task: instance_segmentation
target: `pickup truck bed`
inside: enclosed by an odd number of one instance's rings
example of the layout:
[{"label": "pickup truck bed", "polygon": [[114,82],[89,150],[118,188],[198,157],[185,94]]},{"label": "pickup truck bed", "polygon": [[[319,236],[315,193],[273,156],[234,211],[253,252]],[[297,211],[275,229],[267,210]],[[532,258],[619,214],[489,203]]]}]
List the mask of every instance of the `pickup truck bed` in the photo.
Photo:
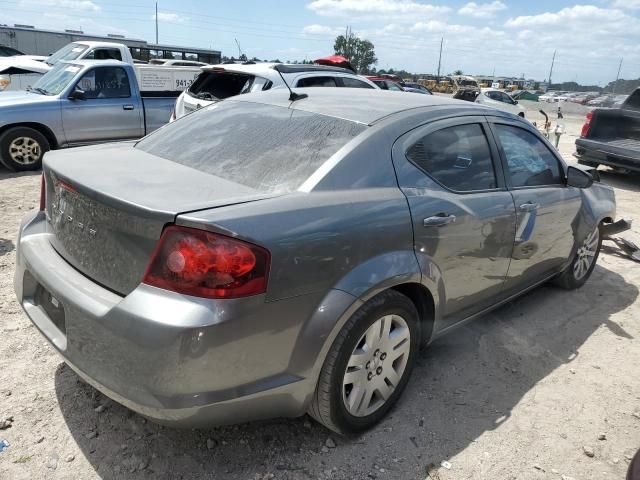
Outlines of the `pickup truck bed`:
[{"label": "pickup truck bed", "polygon": [[597,109],[587,115],[587,122],[583,128],[582,137],[576,140],[576,153],[579,163],[592,166],[605,165],[640,172],[640,89],[636,89],[619,109]]}]

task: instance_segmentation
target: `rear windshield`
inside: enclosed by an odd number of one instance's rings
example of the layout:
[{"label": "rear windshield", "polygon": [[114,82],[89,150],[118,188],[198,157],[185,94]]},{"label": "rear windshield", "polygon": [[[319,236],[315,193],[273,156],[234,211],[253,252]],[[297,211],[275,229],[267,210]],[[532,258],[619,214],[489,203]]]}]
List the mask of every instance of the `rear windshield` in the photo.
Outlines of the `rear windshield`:
[{"label": "rear windshield", "polygon": [[188,115],[148,136],[136,144],[136,148],[163,158],[266,193],[286,193],[297,189],[328,159],[342,147],[366,129],[365,125],[332,117],[281,107],[247,102],[227,101],[200,110]]},{"label": "rear windshield", "polygon": [[219,72],[203,72],[197,78],[187,92],[192,96],[204,100],[220,100],[251,91],[251,87],[255,77],[252,75],[241,73]]}]

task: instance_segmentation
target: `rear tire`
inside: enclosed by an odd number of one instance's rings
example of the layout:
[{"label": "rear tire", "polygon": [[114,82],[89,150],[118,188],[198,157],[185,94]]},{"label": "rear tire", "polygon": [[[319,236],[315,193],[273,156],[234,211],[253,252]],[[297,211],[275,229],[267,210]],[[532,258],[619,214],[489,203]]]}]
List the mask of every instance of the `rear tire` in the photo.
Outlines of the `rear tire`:
[{"label": "rear tire", "polygon": [[45,136],[36,130],[28,127],[14,127],[4,132],[0,137],[0,162],[7,168],[12,171],[19,171],[36,170],[41,168],[43,154],[50,149],[49,143]]},{"label": "rear tire", "polygon": [[554,281],[554,283],[564,289],[571,290],[579,288],[583,286],[591,275],[597,261],[601,247],[602,239],[601,229],[599,225],[582,243],[578,249],[573,260],[567,269],[559,276]]},{"label": "rear tire", "polygon": [[371,428],[385,416],[401,395],[407,383],[414,365],[419,345],[420,333],[417,310],[409,298],[394,290],[387,290],[365,303],[347,322],[337,336],[326,357],[309,411],[310,415],[328,428],[340,434],[356,433]]}]

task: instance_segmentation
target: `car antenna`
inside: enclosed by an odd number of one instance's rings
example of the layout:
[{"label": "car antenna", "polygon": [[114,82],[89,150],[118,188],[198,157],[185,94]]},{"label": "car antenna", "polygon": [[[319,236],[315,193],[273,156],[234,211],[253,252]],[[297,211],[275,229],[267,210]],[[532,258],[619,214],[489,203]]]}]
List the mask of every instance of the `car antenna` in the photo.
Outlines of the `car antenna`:
[{"label": "car antenna", "polygon": [[290,93],[289,100],[291,102],[306,98],[308,97],[308,94],[304,93],[297,93],[293,91],[284,78],[281,71],[279,67],[283,66],[281,65],[283,64],[278,64],[273,67],[279,74],[283,81],[285,85],[288,89]]}]

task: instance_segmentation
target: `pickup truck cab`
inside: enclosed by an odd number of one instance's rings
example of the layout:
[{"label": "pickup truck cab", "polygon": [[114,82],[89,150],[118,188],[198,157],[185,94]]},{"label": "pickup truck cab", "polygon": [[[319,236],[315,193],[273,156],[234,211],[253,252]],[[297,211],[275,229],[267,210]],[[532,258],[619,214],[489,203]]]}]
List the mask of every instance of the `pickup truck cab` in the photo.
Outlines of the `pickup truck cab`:
[{"label": "pickup truck cab", "polygon": [[139,82],[136,69],[157,69],[165,67],[138,67],[116,60],[74,60],[59,62],[27,91],[0,93],[0,162],[13,171],[40,169],[43,154],[48,150],[88,144],[134,139],[141,137],[166,123],[175,99],[180,92],[180,70],[189,70],[185,74],[193,76],[193,68],[183,67],[164,68],[164,84],[160,83],[156,74],[151,79],[160,87],[141,93],[139,85],[151,83],[143,73]]},{"label": "pickup truck cab", "polygon": [[40,58],[26,55],[16,56],[0,59],[0,91],[14,91],[23,90],[34,83],[60,61],[83,60],[118,60],[130,64],[135,63],[127,46],[121,43],[92,41],[79,41],[70,43],[58,50],[48,57]]},{"label": "pickup truck cab", "polygon": [[619,108],[607,108],[595,109],[587,114],[586,121],[582,128],[581,135],[576,141],[576,151],[574,155],[580,164],[596,167],[600,165],[605,165],[619,170],[640,172],[640,88],[637,88],[622,104]]}]

